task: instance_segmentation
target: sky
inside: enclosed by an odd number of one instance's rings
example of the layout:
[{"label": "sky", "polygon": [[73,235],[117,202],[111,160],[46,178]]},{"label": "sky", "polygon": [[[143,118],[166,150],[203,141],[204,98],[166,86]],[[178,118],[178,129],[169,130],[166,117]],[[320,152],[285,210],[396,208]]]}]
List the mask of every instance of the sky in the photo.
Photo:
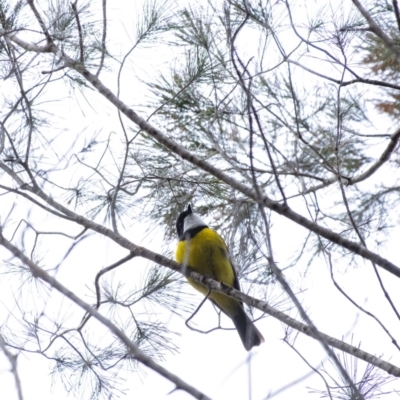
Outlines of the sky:
[{"label": "sky", "polygon": [[[319,398],[313,391],[323,389],[321,378],[315,373],[310,375],[310,368],[284,341],[288,328],[270,316],[255,323],[265,338],[265,343],[248,354],[244,349],[235,330],[218,330],[206,335],[191,331],[184,325],[184,319],[159,307],[160,318],[167,323],[171,331],[176,332],[174,342],[179,350],[174,354],[167,353],[161,364],[214,399],[237,399],[260,400],[277,391],[273,398],[279,400]],[[345,331],[344,341],[357,345],[362,338],[362,349],[379,356],[384,352],[383,358],[400,366],[400,358],[383,332],[376,328],[375,323],[352,307],[332,287],[328,270],[323,259],[316,259],[309,268],[304,262],[285,271],[287,279],[298,291],[298,295],[317,327],[322,331],[340,339]],[[56,277],[87,301],[93,302],[90,296],[96,271],[125,255],[117,246],[93,234],[84,240],[65,260]],[[53,101],[48,107],[48,112],[58,112],[69,130],[76,133],[91,131],[98,132],[102,140],[119,127],[116,111],[98,93],[89,91],[85,97],[77,93],[61,99],[65,109],[60,113],[59,104]],[[348,268],[344,261],[336,261],[337,280],[361,304],[382,317],[386,325],[394,332],[398,331],[382,293],[378,288],[371,266],[358,258],[359,268]],[[17,361],[25,400],[69,399],[78,397],[66,392],[60,379],[52,379],[48,362],[42,356],[22,354]],[[133,74],[125,78],[120,97],[134,107],[150,97],[140,79],[144,74],[156,76],[159,70],[171,64],[171,53],[156,52],[148,47],[137,51],[123,74]],[[137,374],[119,373],[126,379],[121,388],[120,398],[145,399],[189,399],[189,394],[174,390],[173,384],[142,366]],[[111,24],[109,43],[115,54],[123,55],[131,45],[129,41],[136,22],[129,2],[124,1],[117,6],[113,3],[108,11]],[[298,240],[308,233],[304,229],[277,215],[272,215],[274,251],[282,269],[292,261]],[[22,294],[17,300],[12,293],[21,283],[6,274],[0,277],[0,325],[10,312],[16,314],[22,301],[26,306],[33,302],[46,303],[48,293],[42,289]],[[136,244],[145,246],[156,252],[164,250],[172,259],[176,243],[164,243],[162,226],[156,226],[146,235],[142,234],[148,227],[138,222],[126,230],[126,236]],[[65,231],[72,235],[78,234],[77,229],[41,212],[30,214],[24,200],[17,200],[17,215],[31,219],[37,229]],[[304,336],[292,332],[289,337],[296,340],[296,347],[304,352],[314,368],[334,371],[319,343]],[[115,279],[130,285],[140,280],[151,265],[147,260],[133,260],[115,273]],[[67,300],[57,299],[54,304],[43,304],[47,313],[56,315],[65,309],[69,315],[68,324],[75,327],[84,314]],[[17,399],[13,378],[9,371],[9,361],[0,353],[0,384],[2,395],[7,400]],[[54,236],[46,239],[54,243],[46,253],[46,266],[57,265],[71,244],[66,238]],[[205,304],[194,320],[198,328],[207,329],[214,327],[217,320],[215,312],[210,304]],[[398,246],[399,229],[395,229],[387,244],[378,252],[394,263],[400,265]],[[396,302],[400,301],[397,282],[383,271],[381,276]],[[115,92],[115,71],[106,71],[101,78]],[[201,295],[188,285],[184,291],[189,293],[194,304],[201,303]],[[272,304],[283,299],[276,296],[279,290],[271,286],[269,298]],[[394,393],[381,397],[388,400],[398,399],[400,394]],[[400,387],[395,381],[386,385],[387,391]],[[64,129],[62,123],[50,128],[61,133]],[[0,259],[8,259],[8,253],[0,248]],[[31,232],[27,231],[27,242],[34,240]],[[365,363],[358,361],[359,371],[365,369]],[[17,220],[13,220],[9,229],[15,228]],[[3,202],[3,207],[11,207],[11,203]],[[225,326],[231,326],[229,320],[224,319]],[[64,177],[66,183],[75,177]],[[99,328],[99,341],[104,330]],[[376,180],[384,179],[377,173]],[[299,318],[293,310],[290,315]],[[213,226],[213,221],[208,219],[209,226]],[[49,98],[57,96],[49,92]],[[139,1],[135,6],[140,9]]]}]

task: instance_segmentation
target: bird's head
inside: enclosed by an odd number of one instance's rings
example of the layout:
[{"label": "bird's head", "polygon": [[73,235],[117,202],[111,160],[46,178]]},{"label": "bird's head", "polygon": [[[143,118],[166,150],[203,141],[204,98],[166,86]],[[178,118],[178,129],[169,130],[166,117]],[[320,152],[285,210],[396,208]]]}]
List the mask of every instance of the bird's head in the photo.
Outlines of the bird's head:
[{"label": "bird's head", "polygon": [[207,226],[204,221],[200,217],[200,216],[194,213],[190,204],[188,204],[187,209],[180,213],[177,219],[176,226],[177,232],[179,239],[183,238],[184,233],[191,229],[196,228],[202,226]]}]

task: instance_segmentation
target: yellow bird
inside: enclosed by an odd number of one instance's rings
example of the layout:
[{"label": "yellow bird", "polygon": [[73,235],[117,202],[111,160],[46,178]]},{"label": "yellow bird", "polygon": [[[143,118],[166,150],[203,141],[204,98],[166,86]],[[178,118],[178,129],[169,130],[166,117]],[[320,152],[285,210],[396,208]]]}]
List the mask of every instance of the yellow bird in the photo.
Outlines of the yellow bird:
[{"label": "yellow bird", "polygon": [[[236,272],[230,260],[227,246],[224,241],[218,233],[208,227],[200,217],[192,211],[190,203],[186,210],[181,212],[177,220],[176,225],[179,241],[176,251],[176,261],[189,267],[199,273],[211,277],[217,281],[222,282],[240,291],[240,287]],[[209,299],[232,320],[247,351],[251,350],[253,346],[257,346],[264,342],[264,338],[247,315],[244,310],[242,302],[238,301],[223,294],[215,292],[211,292]],[[188,278],[188,282],[196,289],[205,295],[207,295],[209,291],[206,287]]]}]

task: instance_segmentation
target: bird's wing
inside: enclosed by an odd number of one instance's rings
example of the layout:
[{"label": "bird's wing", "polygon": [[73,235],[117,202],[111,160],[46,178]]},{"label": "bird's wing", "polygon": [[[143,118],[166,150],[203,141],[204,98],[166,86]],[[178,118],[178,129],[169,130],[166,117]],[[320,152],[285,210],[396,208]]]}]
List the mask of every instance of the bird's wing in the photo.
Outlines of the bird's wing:
[{"label": "bird's wing", "polygon": [[233,271],[234,278],[232,287],[240,291],[240,284],[238,278],[236,269],[235,265],[232,260],[229,254],[229,252],[227,246],[223,240],[223,246],[221,246],[221,250],[223,251],[225,257],[228,259]]},{"label": "bird's wing", "polygon": [[234,282],[233,286],[236,290],[240,291],[241,290],[240,285],[237,274],[235,265],[234,264],[230,258],[229,259],[231,264],[234,272]]},{"label": "bird's wing", "polygon": [[224,252],[224,256],[228,259],[231,265],[233,272],[234,279],[233,280],[233,286],[236,290],[240,290],[240,285],[236,270],[236,267],[232,260],[231,256],[230,258],[228,247],[222,237],[218,235],[220,237],[220,241],[219,245],[221,250]]}]

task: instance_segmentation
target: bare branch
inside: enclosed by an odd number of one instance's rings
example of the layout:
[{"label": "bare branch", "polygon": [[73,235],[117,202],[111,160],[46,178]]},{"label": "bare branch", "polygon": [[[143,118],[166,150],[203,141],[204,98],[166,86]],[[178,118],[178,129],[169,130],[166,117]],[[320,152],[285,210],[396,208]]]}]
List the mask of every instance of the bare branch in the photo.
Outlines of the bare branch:
[{"label": "bare branch", "polygon": [[82,27],[80,21],[79,14],[77,8],[77,0],[75,2],[71,2],[71,7],[74,13],[77,25],[79,37],[80,57],[80,62],[84,63],[84,55],[83,36]]},{"label": "bare branch", "polygon": [[43,20],[34,3],[34,0],[27,0],[27,2],[36,18],[46,38],[46,40],[49,45],[52,44],[53,41]]},{"label": "bare branch", "polygon": [[19,400],[23,400],[22,387],[17,368],[17,356],[12,354],[8,349],[4,339],[1,333],[0,334],[0,347],[10,362],[11,366],[11,371],[14,377],[15,383],[17,389],[18,397]]},{"label": "bare branch", "polygon": [[372,17],[370,13],[364,8],[358,0],[351,0],[357,8],[367,21],[371,31],[375,33],[384,43],[387,48],[396,56],[398,62],[400,63],[400,51],[398,47],[383,31]]},{"label": "bare branch", "polygon": [[141,363],[162,376],[176,385],[176,390],[183,390],[190,394],[195,398],[201,400],[205,400],[209,399],[208,397],[157,363],[151,358],[143,353],[124,333],[108,319],[98,312],[55,279],[25,256],[21,251],[4,238],[0,232],[0,244],[6,248],[16,257],[29,267],[33,275],[50,285],[99,321],[104,325],[125,344],[130,354],[136,358]]},{"label": "bare branch", "polygon": [[[170,139],[159,130],[146,121],[114,95],[96,76],[91,73],[80,63],[74,61],[58,50],[51,47],[46,49],[53,51],[61,57],[69,67],[74,69],[86,79],[106,98],[133,122],[164,146],[184,159],[216,177],[250,198],[277,213],[304,227],[336,244],[345,248],[375,263],[396,276],[400,278],[400,268],[384,258],[360,245],[356,243],[344,238],[338,234],[311,221],[289,208],[289,206],[272,200],[268,197],[264,195],[260,198],[255,190],[234,179],[230,176],[212,165],[196,156],[182,146]],[[39,51],[40,47],[28,44],[12,35],[6,35],[14,42],[29,51]],[[0,29],[0,34],[5,34],[4,30]]]},{"label": "bare branch", "polygon": [[[330,346],[331,346],[376,366],[394,376],[400,377],[400,368],[394,365],[380,359],[358,348],[330,336],[319,331],[317,335],[309,326],[300,322],[280,311],[270,306],[265,302],[252,297],[231,287],[216,281],[209,277],[197,273],[161,255],[142,248],[140,256],[148,259],[181,273],[185,276],[202,284],[213,291],[223,293],[262,311],[304,334],[317,340],[321,339]],[[125,343],[127,339],[122,332],[122,337],[116,332],[120,332],[117,327],[114,332],[114,326],[104,317],[95,310],[88,304],[81,300],[44,271],[38,267],[30,260],[18,249],[5,239],[0,232],[0,244],[9,249],[13,254],[24,262],[32,270],[33,274],[51,285],[75,302],[90,314],[108,327]],[[53,285],[53,281],[58,283]]]},{"label": "bare branch", "polygon": [[103,67],[106,51],[106,47],[107,27],[107,0],[102,0],[103,23],[103,28],[101,46],[101,58],[100,63],[98,69],[96,73],[96,77],[99,77],[101,71]]}]

